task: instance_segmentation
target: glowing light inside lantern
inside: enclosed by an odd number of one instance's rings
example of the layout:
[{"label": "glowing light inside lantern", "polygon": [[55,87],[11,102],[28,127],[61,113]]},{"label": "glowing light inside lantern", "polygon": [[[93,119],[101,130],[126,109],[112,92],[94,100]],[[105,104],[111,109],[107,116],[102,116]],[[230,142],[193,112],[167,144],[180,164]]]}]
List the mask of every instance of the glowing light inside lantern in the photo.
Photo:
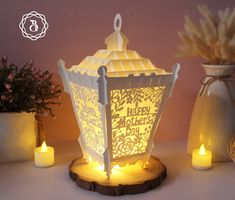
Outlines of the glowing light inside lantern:
[{"label": "glowing light inside lantern", "polygon": [[92,159],[90,155],[88,158],[89,163],[92,162]]},{"label": "glowing light inside lantern", "polygon": [[119,169],[121,167],[118,165],[116,165],[112,168],[115,169]]},{"label": "glowing light inside lantern", "polygon": [[112,169],[112,173],[117,172],[120,168],[120,166],[118,165],[114,165]]},{"label": "glowing light inside lantern", "polygon": [[111,99],[111,105],[112,133],[112,139],[113,157],[116,158],[144,153],[147,152],[146,151],[153,125],[159,109],[165,89],[165,86],[161,86],[159,87],[151,87],[126,89],[116,90],[112,90],[110,95]]},{"label": "glowing light inside lantern", "polygon": [[[75,84],[71,82],[70,85],[74,100],[76,109],[77,116],[80,121],[80,125],[82,130],[83,130],[82,134],[84,142],[88,148],[93,150],[96,153],[101,156],[102,156],[104,151],[105,151],[104,140],[105,136],[104,135],[103,129],[104,129],[102,122],[101,124],[102,119],[101,117],[102,115],[100,105],[98,101],[98,91],[96,90],[85,87]],[[89,156],[88,159],[90,159]]]},{"label": "glowing light inside lantern", "polygon": [[41,152],[47,152],[47,146],[45,141],[44,141],[41,146],[41,150],[40,148]]},{"label": "glowing light inside lantern", "polygon": [[102,171],[104,171],[104,164],[100,165],[99,163],[97,168]]}]

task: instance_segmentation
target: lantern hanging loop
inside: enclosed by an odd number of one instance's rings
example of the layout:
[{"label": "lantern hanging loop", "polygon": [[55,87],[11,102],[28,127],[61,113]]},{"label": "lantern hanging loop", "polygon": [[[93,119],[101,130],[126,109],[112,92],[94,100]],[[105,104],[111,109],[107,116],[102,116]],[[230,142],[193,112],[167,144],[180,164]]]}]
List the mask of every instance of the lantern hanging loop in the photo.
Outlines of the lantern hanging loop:
[{"label": "lantern hanging loop", "polygon": [[120,13],[118,13],[115,15],[114,22],[114,30],[116,31],[120,31],[121,29],[122,23],[122,19]]}]

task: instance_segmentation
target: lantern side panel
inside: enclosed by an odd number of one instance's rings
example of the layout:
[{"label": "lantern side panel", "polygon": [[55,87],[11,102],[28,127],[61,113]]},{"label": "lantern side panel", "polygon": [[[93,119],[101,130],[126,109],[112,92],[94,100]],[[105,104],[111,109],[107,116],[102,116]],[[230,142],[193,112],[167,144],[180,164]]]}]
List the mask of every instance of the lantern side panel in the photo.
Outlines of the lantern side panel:
[{"label": "lantern side panel", "polygon": [[98,92],[97,90],[86,87],[70,82],[70,85],[72,94],[72,98],[74,98],[75,106],[75,110],[74,110],[78,116],[81,134],[86,147],[90,150],[88,151],[93,151],[98,154],[98,155],[103,156],[104,150],[104,138],[103,133],[102,116],[100,103],[98,101]]},{"label": "lantern side panel", "polygon": [[160,86],[156,87],[132,88],[127,89],[110,90],[111,106],[112,134],[112,145],[113,159],[132,155],[141,154],[146,152],[149,139],[151,132],[153,128],[153,124],[155,120],[161,104],[163,93],[164,95],[165,86]]}]

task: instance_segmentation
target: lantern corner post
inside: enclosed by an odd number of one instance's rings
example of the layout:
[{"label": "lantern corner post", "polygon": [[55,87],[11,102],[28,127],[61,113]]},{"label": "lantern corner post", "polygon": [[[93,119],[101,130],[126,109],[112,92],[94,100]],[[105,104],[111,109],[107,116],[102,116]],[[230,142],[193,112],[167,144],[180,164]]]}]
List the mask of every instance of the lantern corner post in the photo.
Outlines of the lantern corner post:
[{"label": "lantern corner post", "polygon": [[144,168],[148,168],[149,166],[149,160],[151,156],[151,154],[154,148],[155,145],[152,137],[149,141],[149,143],[146,150],[145,155],[143,159],[143,163],[142,167]]},{"label": "lantern corner post", "polygon": [[100,66],[98,70],[99,78],[97,79],[98,87],[98,99],[99,103],[100,103],[105,106],[108,104],[107,91],[107,78],[106,74],[107,72],[107,68],[105,66],[101,66],[101,68]]},{"label": "lantern corner post", "polygon": [[179,63],[176,63],[173,67],[173,74],[172,72],[173,78],[172,85],[169,93],[169,97],[173,96],[172,95],[173,90],[177,79],[178,79],[178,74],[180,70],[181,67]]},{"label": "lantern corner post", "polygon": [[104,133],[104,154],[103,152],[104,160],[104,171],[106,171],[108,179],[109,177],[110,179],[111,171],[111,155],[112,155],[110,147],[110,143],[111,139],[108,133],[108,118],[111,116],[108,116],[107,108],[109,103],[108,84],[108,79],[106,73],[107,73],[107,69],[106,66],[102,66],[98,68],[98,74],[99,76],[97,80],[98,86],[98,100],[100,104],[101,108],[102,117],[102,121]]},{"label": "lantern corner post", "polygon": [[63,59],[59,59],[57,62],[57,65],[59,69],[58,71],[60,75],[64,88],[64,91],[67,93],[69,93],[69,89],[67,83],[66,70],[67,70],[65,66],[65,61]]}]

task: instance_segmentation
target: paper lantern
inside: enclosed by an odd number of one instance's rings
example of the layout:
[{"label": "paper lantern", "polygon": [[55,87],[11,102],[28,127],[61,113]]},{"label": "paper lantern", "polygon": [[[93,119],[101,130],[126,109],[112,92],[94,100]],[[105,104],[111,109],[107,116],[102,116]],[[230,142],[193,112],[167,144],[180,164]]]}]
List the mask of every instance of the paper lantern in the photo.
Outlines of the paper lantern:
[{"label": "paper lantern", "polygon": [[166,100],[171,94],[178,75],[177,74],[180,68],[179,64],[174,65],[172,73],[166,72],[165,70],[155,67],[149,59],[141,57],[140,54],[132,50],[127,50],[128,39],[121,31],[121,27],[122,23],[120,14],[117,14],[114,21],[114,32],[105,39],[106,49],[99,50],[92,56],[87,56],[79,65],[75,65],[67,69],[63,60],[59,60],[58,64],[65,91],[70,94],[74,111],[81,133],[79,138],[79,142],[83,151],[83,155],[87,163],[97,162],[106,173],[108,180],[112,179],[112,169],[116,166],[125,166],[140,163],[143,168],[149,163],[150,156],[154,146],[153,140],[160,117]]}]

